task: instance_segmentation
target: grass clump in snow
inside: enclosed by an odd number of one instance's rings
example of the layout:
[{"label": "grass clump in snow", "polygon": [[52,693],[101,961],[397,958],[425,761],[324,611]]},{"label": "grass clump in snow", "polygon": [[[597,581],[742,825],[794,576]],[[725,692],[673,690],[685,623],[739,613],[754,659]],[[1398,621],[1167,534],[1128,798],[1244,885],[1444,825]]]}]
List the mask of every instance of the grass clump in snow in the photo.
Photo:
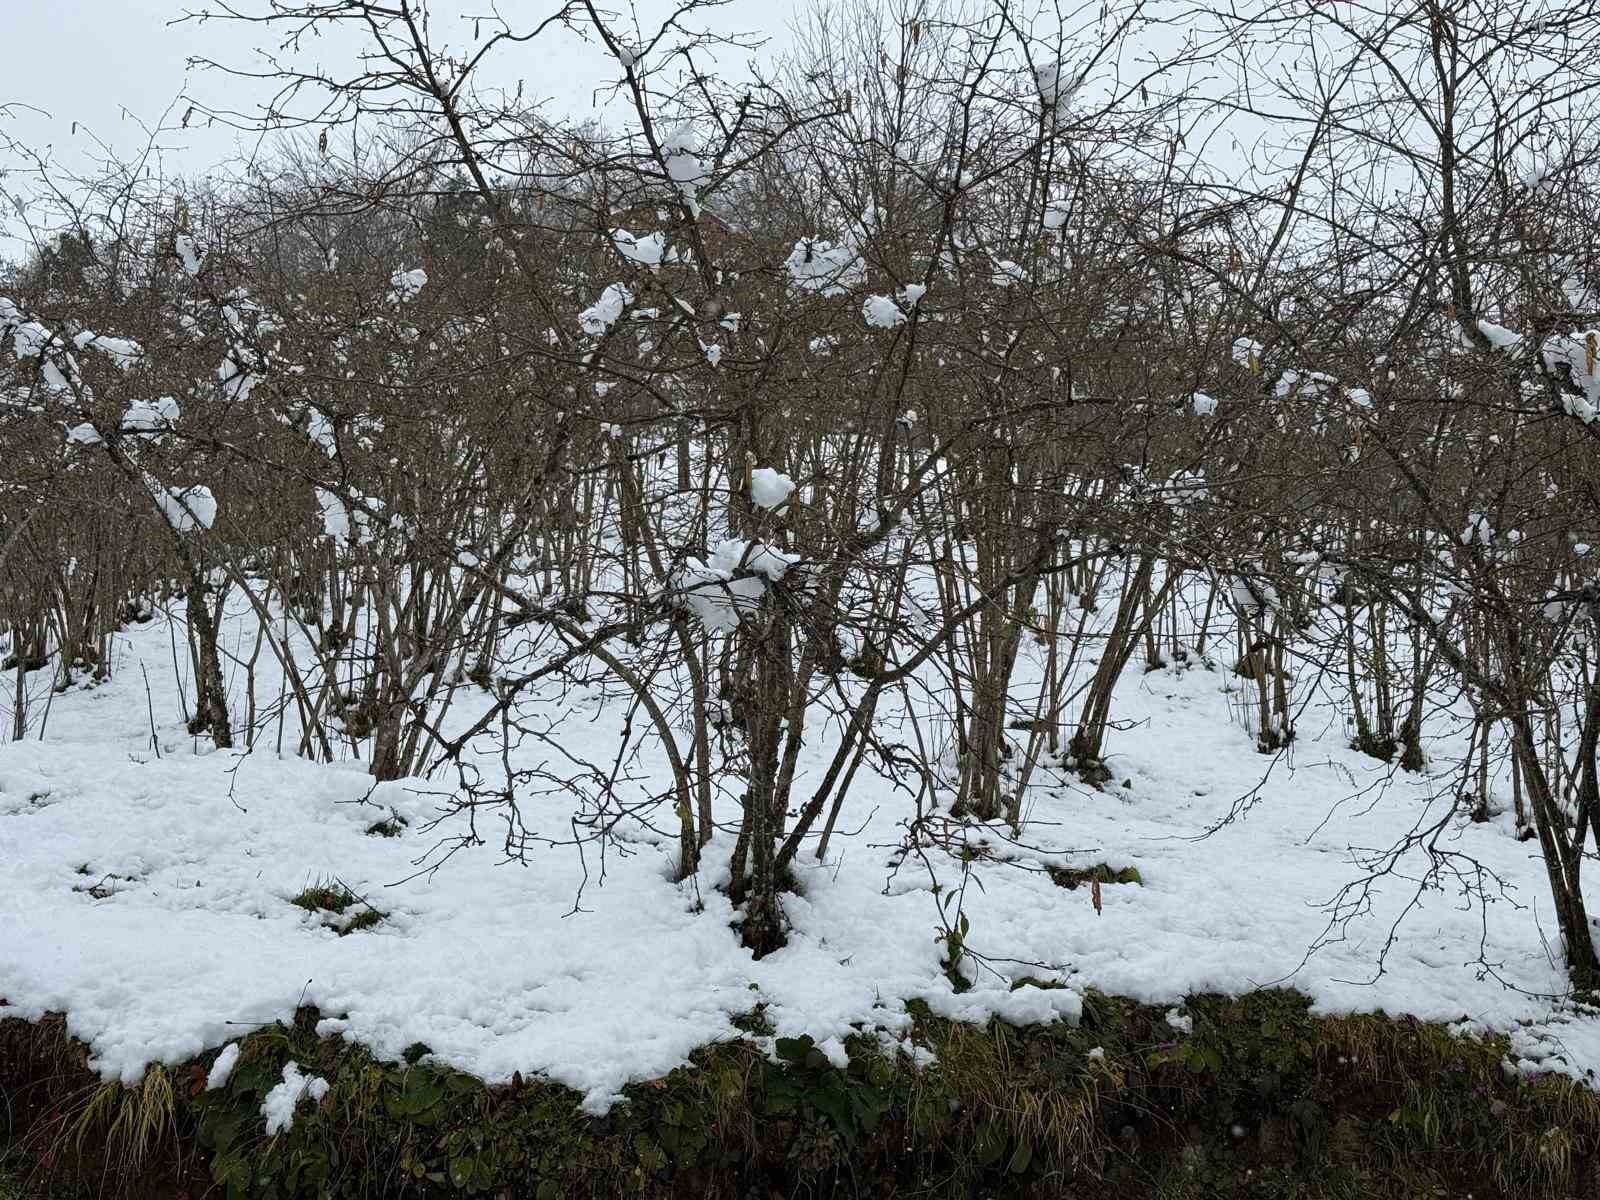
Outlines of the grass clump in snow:
[{"label": "grass clump in snow", "polygon": [[341,922],[330,922],[341,936],[371,928],[380,923],[386,915],[372,906],[341,883],[334,881],[309,886],[290,899],[290,903],[312,913],[325,913],[337,917],[342,916],[351,908],[359,906],[359,910]]},{"label": "grass clump in snow", "polygon": [[[865,1029],[837,1046],[773,1036],[759,1007],[747,1038],[695,1051],[688,1066],[626,1089],[625,1100],[603,1118],[583,1114],[577,1092],[539,1078],[494,1087],[433,1062],[381,1063],[360,1047],[316,1037],[317,1012],[247,1035],[225,1083],[204,1087],[213,1053],[183,1068],[166,1068],[155,1091],[115,1087],[142,1117],[117,1119],[120,1107],[95,1108],[92,1120],[112,1161],[131,1140],[152,1156],[187,1154],[223,1192],[236,1199],[395,1196],[660,1197],[824,1196],[965,1197],[981,1194],[1097,1200],[1375,1200],[1472,1194],[1480,1200],[1600,1196],[1600,1096],[1564,1077],[1529,1078],[1504,1072],[1505,1041],[1456,1037],[1442,1027],[1378,1016],[1314,1017],[1302,996],[1269,990],[1238,999],[1195,995],[1176,1009],[1087,994],[1081,1022],[1022,1028],[952,1022],[913,1002],[913,1037],[924,1065]],[[290,1063],[330,1084],[325,1097],[301,1101],[288,1128],[268,1137],[261,1108]],[[84,1074],[81,1046],[73,1065],[41,1071],[32,1144],[72,1160],[74,1143],[49,1119],[64,1081]],[[0,1058],[0,1082],[23,1084]]]}]

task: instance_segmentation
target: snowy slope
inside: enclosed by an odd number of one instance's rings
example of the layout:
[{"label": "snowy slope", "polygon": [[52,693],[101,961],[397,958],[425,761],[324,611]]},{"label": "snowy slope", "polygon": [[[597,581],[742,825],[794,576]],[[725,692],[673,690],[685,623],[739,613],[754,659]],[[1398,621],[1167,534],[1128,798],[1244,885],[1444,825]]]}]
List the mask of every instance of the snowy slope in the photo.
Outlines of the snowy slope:
[{"label": "snowy slope", "polygon": [[[1368,872],[1369,855],[1447,817],[1449,779],[1406,777],[1344,748],[1338,729],[1307,735],[1275,766],[1228,717],[1225,669],[1128,671],[1118,697],[1112,785],[1100,792],[1063,777],[1037,778],[1019,845],[999,829],[967,831],[971,874],[946,850],[903,846],[911,800],[872,777],[857,783],[825,863],[804,850],[796,863],[801,892],[786,899],[790,944],[757,963],[740,946],[733,912],[716,885],[731,844],[719,833],[699,880],[672,883],[673,837],[644,825],[624,826],[610,847],[549,846],[508,864],[493,815],[479,817],[479,844],[464,844],[465,817],[434,821],[447,779],[373,785],[358,763],[323,765],[275,756],[268,737],[252,753],[200,752],[182,728],[165,617],[119,634],[112,681],[55,696],[45,738],[0,746],[0,1016],[63,1011],[105,1075],[134,1081],[151,1061],[176,1062],[314,1003],[336,1031],[392,1058],[422,1041],[442,1060],[494,1082],[540,1071],[583,1092],[591,1109],[606,1109],[624,1083],[669,1071],[696,1046],[741,1035],[730,1020],[762,1003],[780,1035],[807,1033],[834,1052],[853,1029],[903,1032],[910,998],[965,1019],[1045,1020],[1076,1015],[1081,989],[1092,986],[1154,1002],[1178,1003],[1186,993],[1286,984],[1304,990],[1322,1011],[1379,1010],[1514,1032],[1525,1067],[1592,1077],[1600,1065],[1600,1020],[1560,1004],[1566,980],[1546,944],[1554,933],[1535,845],[1514,840],[1508,820],[1474,825],[1452,816],[1368,890],[1348,890]],[[328,918],[289,903],[308,884],[338,881],[386,915],[375,927],[341,937]],[[958,995],[942,970],[941,902],[948,918],[958,901],[970,922],[972,988]],[[1098,913],[1087,890],[1056,887],[1045,866],[1137,866],[1144,885],[1105,885]],[[621,718],[592,697],[568,696],[601,747]],[[528,822],[556,838],[571,815],[551,796],[531,802]],[[827,729],[806,747],[813,774],[832,750]],[[408,823],[397,838],[369,834],[373,823],[397,814]],[[1068,988],[1011,988],[1025,977],[1068,983]],[[1329,902],[1343,895],[1349,920],[1330,925]],[[1255,804],[1206,836],[1247,795]]]}]

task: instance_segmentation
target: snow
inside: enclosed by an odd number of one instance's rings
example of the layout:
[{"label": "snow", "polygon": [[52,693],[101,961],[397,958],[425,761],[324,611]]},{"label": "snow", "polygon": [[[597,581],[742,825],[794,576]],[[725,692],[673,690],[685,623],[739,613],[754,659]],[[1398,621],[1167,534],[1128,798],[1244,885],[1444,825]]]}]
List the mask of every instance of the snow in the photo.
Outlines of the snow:
[{"label": "snow", "polygon": [[803,239],[795,244],[784,265],[792,284],[804,291],[819,293],[824,296],[838,296],[866,281],[866,264],[852,245],[838,245],[821,239]]},{"label": "snow", "polygon": [[1541,348],[1541,359],[1546,371],[1567,382],[1562,395],[1564,412],[1589,425],[1600,419],[1600,329],[1548,337]]},{"label": "snow", "polygon": [[231,353],[225,356],[216,373],[219,387],[225,396],[243,403],[261,380],[261,376],[250,370],[240,359],[245,356],[236,357]]},{"label": "snow", "polygon": [[336,457],[338,453],[337,442],[333,425],[324,414],[314,408],[308,406],[306,412],[306,436],[330,458]]},{"label": "snow", "polygon": [[78,349],[91,348],[107,355],[118,367],[127,370],[139,364],[144,355],[144,350],[138,343],[130,339],[112,337],[98,334],[85,330],[74,337],[73,342]]},{"label": "snow", "polygon": [[1249,367],[1253,369],[1259,365],[1264,348],[1261,343],[1242,335],[1234,339],[1231,348],[1231,356],[1233,361],[1239,365]]},{"label": "snow", "polygon": [[[1240,685],[1224,663],[1128,672],[1116,695],[1111,785],[1100,791],[1045,763],[1027,797],[1020,845],[998,827],[951,828],[956,841],[990,851],[978,860],[924,846],[916,869],[897,865],[896,848],[918,800],[863,771],[826,861],[804,849],[794,863],[797,889],[783,897],[789,944],[757,962],[740,945],[723,883],[738,798],[716,796],[718,824],[701,877],[673,882],[675,839],[642,821],[623,820],[629,853],[608,858],[603,881],[572,846],[534,850],[529,869],[506,864],[496,839],[441,856],[466,819],[441,811],[439,779],[375,783],[358,761],[321,765],[277,753],[268,737],[248,751],[205,752],[185,730],[170,645],[185,638],[176,614],[162,611],[112,637],[109,682],[56,695],[46,737],[0,744],[0,1016],[63,1014],[104,1078],[136,1082],[151,1062],[179,1063],[310,1004],[322,1011],[321,1033],[340,1035],[393,1062],[419,1040],[441,1061],[495,1083],[539,1073],[577,1090],[590,1111],[606,1111],[625,1084],[679,1067],[697,1046],[742,1036],[732,1020],[760,1003],[779,1036],[809,1035],[822,1047],[862,1029],[891,1041],[906,1034],[912,999],[956,1020],[1075,1020],[1088,987],[1171,1008],[1167,1023],[1184,1032],[1184,996],[1281,984],[1305,991],[1318,1012],[1380,1011],[1512,1033],[1516,1067],[1589,1079],[1600,1064],[1600,1017],[1547,999],[1567,988],[1541,937],[1543,866],[1502,815],[1482,825],[1451,815],[1457,788],[1448,768],[1408,775],[1348,749],[1342,731],[1307,720],[1289,758],[1273,768],[1229,714]],[[765,543],[727,539],[689,568],[677,598],[707,626],[727,627],[772,584],[801,571],[795,556]],[[608,762],[626,710],[583,684],[537,702],[581,715],[563,734],[573,755]],[[289,901],[310,882],[335,876],[386,915],[376,926],[344,937]],[[972,874],[963,895],[974,986],[958,995],[942,970],[940,900]],[[1102,885],[1102,907],[1049,881],[1047,865],[1138,867],[1143,885]],[[1463,856],[1504,882],[1488,907],[1468,897],[1448,870],[1421,889],[1431,853]],[[295,1067],[272,1092],[267,1119],[280,1130],[322,1086]],[[1433,848],[1409,851],[1392,873],[1375,874],[1371,852],[1437,820],[1443,831]],[[837,745],[837,730],[820,721],[804,739],[797,791],[819,778]],[[572,813],[558,792],[524,801],[529,823],[564,829]],[[247,643],[249,605],[235,593],[224,617],[224,644]],[[408,822],[397,838],[368,836],[369,826],[394,814]],[[1429,752],[1446,765],[1466,736],[1449,732]],[[1393,923],[1414,899],[1382,966],[1375,959]],[[120,877],[113,892],[74,890],[107,874]],[[242,667],[229,666],[231,704],[241,707]],[[640,762],[658,781],[670,778],[658,752]],[[1020,687],[1038,676],[1028,643]],[[1344,888],[1369,879],[1365,906]],[[1024,976],[1064,986],[1012,988]]]},{"label": "snow", "polygon": [[611,236],[614,247],[622,257],[635,264],[652,269],[660,265],[665,255],[666,245],[665,233],[658,232],[639,237],[621,228],[612,230]]},{"label": "snow", "polygon": [[663,165],[668,176],[688,203],[693,206],[698,190],[711,180],[704,165],[695,153],[697,139],[691,124],[686,122],[668,132],[660,144]]},{"label": "snow", "polygon": [[1025,270],[1017,263],[1011,260],[995,259],[992,265],[991,282],[997,287],[1004,288],[1009,287],[1016,283],[1025,282],[1027,278]]},{"label": "snow", "polygon": [[335,544],[342,547],[348,544],[351,531],[351,524],[349,512],[337,494],[317,486],[315,492],[322,519],[325,534],[333,540]]},{"label": "snow", "polygon": [[1165,497],[1170,505],[1179,506],[1199,503],[1209,497],[1210,489],[1203,469],[1176,472],[1168,481],[1164,489]]},{"label": "snow", "polygon": [[1218,404],[1216,399],[1202,391],[1196,391],[1190,398],[1190,405],[1195,415],[1202,416],[1210,416],[1215,414]]},{"label": "snow", "polygon": [[1066,65],[1058,60],[1037,66],[1034,71],[1035,79],[1043,105],[1057,114],[1063,114],[1081,84],[1081,79]]},{"label": "snow", "polygon": [[198,276],[205,253],[193,237],[186,233],[180,233],[175,237],[174,248],[185,273],[191,277]]},{"label": "snow", "polygon": [[198,527],[208,529],[213,525],[217,510],[217,503],[210,489],[203,485],[196,485],[175,491],[164,488],[155,480],[146,476],[146,486],[166,520],[179,533],[189,532]]},{"label": "snow", "polygon": [[771,468],[757,468],[751,471],[750,495],[753,503],[762,508],[776,510],[785,506],[796,487],[789,476]]},{"label": "snow", "polygon": [[908,283],[901,289],[899,294],[901,303],[907,307],[915,306],[927,292],[927,286],[919,283]]},{"label": "snow", "polygon": [[1471,545],[1475,542],[1487,547],[1492,546],[1495,540],[1495,532],[1490,525],[1487,515],[1479,512],[1468,513],[1468,523],[1461,536],[1463,544]]},{"label": "snow", "polygon": [[1477,328],[1496,350],[1508,352],[1520,346],[1523,340],[1521,335],[1503,326],[1481,318],[1477,323]]},{"label": "snow", "polygon": [[387,298],[390,303],[405,303],[414,300],[428,282],[428,275],[422,267],[410,269],[401,268],[395,271],[390,278],[391,289]]},{"label": "snow", "polygon": [[156,401],[135,400],[130,403],[124,412],[121,422],[121,429],[124,433],[155,434],[175,427],[182,413],[174,396],[161,396]]},{"label": "snow", "polygon": [[863,320],[871,327],[883,329],[891,329],[905,323],[907,315],[890,297],[882,295],[875,295],[865,298],[862,307]]},{"label": "snow", "polygon": [[271,1136],[292,1127],[296,1108],[300,1101],[309,1094],[314,1102],[319,1102],[328,1093],[329,1085],[324,1078],[303,1076],[297,1063],[291,1060],[284,1065],[281,1082],[273,1087],[264,1098],[261,1112],[266,1120],[266,1134]]},{"label": "snow", "polygon": [[230,1077],[240,1055],[240,1043],[233,1042],[224,1047],[211,1067],[206,1080],[206,1089],[211,1090],[224,1086]]},{"label": "snow", "polygon": [[779,581],[799,559],[772,546],[739,539],[725,539],[716,546],[705,561],[690,557],[675,577],[674,586],[678,601],[698,618],[707,630],[727,633],[757,607],[769,581]]},{"label": "snow", "polygon": [[612,283],[605,288],[597,302],[580,313],[580,325],[584,332],[594,336],[602,336],[615,324],[628,304],[633,302],[634,296],[631,290],[621,283]]}]

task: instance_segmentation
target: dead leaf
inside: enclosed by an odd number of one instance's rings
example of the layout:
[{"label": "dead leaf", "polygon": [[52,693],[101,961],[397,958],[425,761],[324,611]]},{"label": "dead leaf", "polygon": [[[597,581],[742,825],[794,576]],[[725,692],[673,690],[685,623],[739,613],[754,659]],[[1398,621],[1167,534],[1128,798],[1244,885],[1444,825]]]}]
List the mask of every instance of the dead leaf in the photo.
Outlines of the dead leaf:
[{"label": "dead leaf", "polygon": [[1091,890],[1091,899],[1093,907],[1097,915],[1101,915],[1102,906],[1101,883],[1097,880],[1093,880]]}]

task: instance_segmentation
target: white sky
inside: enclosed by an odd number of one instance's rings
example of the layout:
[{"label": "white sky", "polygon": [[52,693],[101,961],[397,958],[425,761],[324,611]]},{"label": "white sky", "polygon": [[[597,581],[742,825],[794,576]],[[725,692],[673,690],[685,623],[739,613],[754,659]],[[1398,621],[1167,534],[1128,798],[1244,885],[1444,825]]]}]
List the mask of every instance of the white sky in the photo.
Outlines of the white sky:
[{"label": "white sky", "polygon": [[[223,21],[172,23],[205,0],[0,0],[0,48],[5,51],[5,71],[0,73],[0,106],[15,106],[0,121],[0,133],[50,157],[63,172],[91,173],[103,153],[95,139],[121,160],[141,154],[149,139],[139,124],[177,123],[190,99],[236,110],[269,97],[271,89],[187,65],[190,57],[205,57],[243,68],[259,64],[257,46],[276,48],[276,36],[263,27]],[[558,30],[524,47],[505,47],[490,78],[513,86],[522,78],[528,95],[545,97],[573,117],[596,112],[595,91],[617,78],[615,62],[595,46]],[[161,172],[166,175],[197,176],[224,160],[248,157],[257,146],[253,136],[197,120],[190,129],[168,131],[159,138]],[[800,0],[736,0],[704,17],[714,30],[767,37],[763,59],[790,44],[789,28]],[[647,29],[675,6],[668,0],[608,1],[625,29],[635,8],[639,25]],[[530,26],[556,9],[560,0],[499,0],[497,7],[516,27]],[[491,11],[490,0],[435,0],[435,32],[460,11]],[[354,41],[342,46],[327,38],[316,46],[315,58],[342,69],[351,66]],[[13,170],[1,187],[26,191],[25,167],[0,149],[0,171]],[[0,258],[15,248],[16,216],[0,213]],[[717,67],[725,76],[740,72],[749,55],[742,51],[724,56]],[[267,0],[233,0],[240,10],[262,12]],[[471,44],[463,26],[461,46]]]},{"label": "white sky", "polygon": [[[190,100],[218,108],[251,109],[271,96],[271,86],[188,65],[190,57],[210,58],[243,69],[266,69],[258,47],[277,50],[282,29],[223,20],[174,22],[209,0],[0,0],[0,50],[5,51],[5,70],[0,73],[0,106],[14,106],[0,118],[0,176],[0,188],[14,194],[35,191],[26,162],[4,148],[6,136],[55,162],[55,176],[92,175],[107,155],[127,163],[145,150],[148,128],[167,120],[152,167],[166,178],[200,176],[228,159],[236,165],[258,151],[256,136],[197,118],[187,130],[175,128]],[[599,112],[596,94],[619,78],[617,63],[596,44],[557,29],[526,45],[503,45],[479,81],[514,89],[522,81],[525,99],[547,99],[552,109],[578,119]],[[791,25],[818,0],[732,0],[695,16],[714,32],[768,39],[757,60],[768,61],[793,45]],[[470,53],[473,25],[459,14],[498,11],[518,30],[527,30],[557,10],[563,0],[431,0],[433,39]],[[613,29],[650,31],[678,6],[674,0],[601,0]],[[354,72],[360,41],[353,32],[314,40],[294,61],[301,65],[324,65],[337,76]],[[1174,52],[1186,33],[1183,0],[1161,0],[1178,19],[1144,30],[1129,51],[1129,60]],[[750,53],[727,47],[716,60],[697,58],[697,65],[730,81],[744,74]],[[0,209],[0,260],[25,253],[22,223],[14,212]],[[1066,0],[1074,30],[1094,36],[1095,0]],[[258,14],[268,8],[268,0],[229,0],[239,10]],[[1219,143],[1195,151],[1243,159],[1242,152]],[[1030,11],[1053,12],[1055,0],[1031,0]]]}]

